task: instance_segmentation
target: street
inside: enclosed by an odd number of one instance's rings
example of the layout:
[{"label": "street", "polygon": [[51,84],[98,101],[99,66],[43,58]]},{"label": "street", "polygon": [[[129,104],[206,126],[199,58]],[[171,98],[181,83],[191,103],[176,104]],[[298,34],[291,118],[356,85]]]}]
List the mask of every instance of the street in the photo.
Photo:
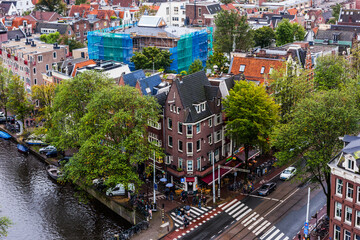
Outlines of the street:
[{"label": "street", "polygon": [[314,184],[301,184],[291,181],[283,182],[277,176],[272,180],[277,183],[277,189],[272,193],[265,197],[258,196],[255,191],[242,200],[234,199],[218,207],[215,214],[193,228],[187,230],[185,234],[179,232],[177,239],[262,239],[272,240],[289,239],[293,239],[304,224],[306,216],[307,190],[310,185],[311,188],[310,215],[314,215],[326,202],[326,198],[321,189]]}]

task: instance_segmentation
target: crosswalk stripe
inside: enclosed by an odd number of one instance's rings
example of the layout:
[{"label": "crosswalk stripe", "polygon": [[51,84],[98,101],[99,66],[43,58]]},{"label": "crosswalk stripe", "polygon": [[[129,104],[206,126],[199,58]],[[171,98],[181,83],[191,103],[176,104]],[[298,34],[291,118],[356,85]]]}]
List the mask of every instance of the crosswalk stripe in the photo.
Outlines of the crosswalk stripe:
[{"label": "crosswalk stripe", "polygon": [[235,207],[240,204],[242,203],[239,201],[237,202],[229,208],[225,210],[225,212],[229,212],[230,211]]},{"label": "crosswalk stripe", "polygon": [[234,218],[239,215],[246,210],[250,208],[248,206],[244,206],[244,208],[243,208],[233,215],[232,214],[233,218]]},{"label": "crosswalk stripe", "polygon": [[230,206],[235,202],[239,200],[235,199],[226,205],[221,208],[224,210]]},{"label": "crosswalk stripe", "polygon": [[275,229],[275,226],[272,227],[272,228],[268,230],[265,234],[260,237],[261,240],[263,239],[271,232]]},{"label": "crosswalk stripe", "polygon": [[273,232],[266,240],[270,240],[279,232],[281,231],[279,229],[275,229],[277,230]]},{"label": "crosswalk stripe", "polygon": [[226,204],[228,203],[226,202],[219,205],[220,208]]},{"label": "crosswalk stripe", "polygon": [[258,213],[254,212],[253,213],[241,222],[241,224],[244,224],[246,222],[255,215]]},{"label": "crosswalk stripe", "polygon": [[261,218],[260,218],[251,225],[250,225],[248,229],[250,230],[256,226],[260,221],[264,219],[262,216]]},{"label": "crosswalk stripe", "polygon": [[199,213],[200,214],[206,213],[204,211],[198,208],[192,207],[190,208],[194,210],[194,211]]},{"label": "crosswalk stripe", "polygon": [[256,215],[248,220],[244,225],[246,227],[247,226],[252,222],[256,220],[259,216],[259,214],[256,214]]},{"label": "crosswalk stripe", "polygon": [[245,205],[242,203],[241,204],[230,212],[229,215],[231,215],[236,212]]},{"label": "crosswalk stripe", "polygon": [[176,218],[173,218],[174,221],[181,225],[184,223],[180,220]]},{"label": "crosswalk stripe", "polygon": [[249,209],[242,214],[238,217],[237,216],[236,221],[238,221],[248,214],[248,213],[252,211],[253,210],[249,208]]},{"label": "crosswalk stripe", "polygon": [[274,240],[280,240],[284,235],[284,233],[282,233]]},{"label": "crosswalk stripe", "polygon": [[286,237],[282,240],[289,240],[289,237]]},{"label": "crosswalk stripe", "polygon": [[[256,235],[259,233],[264,229],[266,228],[265,225],[270,225],[270,223],[266,220],[262,222],[258,227],[253,230],[253,233]],[[257,230],[259,230],[261,229],[261,231],[257,232],[259,231]]]},{"label": "crosswalk stripe", "polygon": [[212,209],[212,207],[202,207],[204,208],[208,210],[208,211]]}]

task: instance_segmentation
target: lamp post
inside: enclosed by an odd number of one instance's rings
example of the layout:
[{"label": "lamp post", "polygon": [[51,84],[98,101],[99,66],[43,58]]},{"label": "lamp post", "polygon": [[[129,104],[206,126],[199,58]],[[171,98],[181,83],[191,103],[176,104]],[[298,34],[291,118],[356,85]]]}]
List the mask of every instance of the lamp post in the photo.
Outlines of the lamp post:
[{"label": "lamp post", "polygon": [[215,203],[215,162],[214,155],[214,151],[212,151],[213,168],[213,203]]}]

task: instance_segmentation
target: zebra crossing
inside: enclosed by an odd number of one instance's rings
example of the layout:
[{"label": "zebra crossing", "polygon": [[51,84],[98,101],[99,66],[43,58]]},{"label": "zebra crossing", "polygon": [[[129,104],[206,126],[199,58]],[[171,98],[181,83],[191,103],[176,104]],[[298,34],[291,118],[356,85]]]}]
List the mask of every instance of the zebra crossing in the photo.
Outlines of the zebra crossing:
[{"label": "zebra crossing", "polygon": [[[165,199],[166,197],[165,195],[157,191],[156,192],[156,200]],[[146,194],[144,194],[144,197],[146,200],[148,195],[149,197],[149,201],[152,202],[153,202],[153,192]]]},{"label": "zebra crossing", "polygon": [[[193,207],[191,206],[189,215],[187,215],[189,222],[189,224],[196,219],[202,215],[207,214],[207,212],[211,210],[213,208],[211,207],[201,207],[201,209],[197,207]],[[180,227],[184,224],[183,223],[182,219],[178,216],[176,211],[172,211],[170,214],[172,219],[173,219],[176,228]]]},{"label": "zebra crossing", "polygon": [[287,236],[274,226],[271,227],[271,223],[259,214],[246,205],[240,201],[235,199],[230,202],[221,204],[219,207],[226,213],[232,217],[238,222],[241,221],[241,224],[245,227],[255,235],[261,240],[290,240]]}]

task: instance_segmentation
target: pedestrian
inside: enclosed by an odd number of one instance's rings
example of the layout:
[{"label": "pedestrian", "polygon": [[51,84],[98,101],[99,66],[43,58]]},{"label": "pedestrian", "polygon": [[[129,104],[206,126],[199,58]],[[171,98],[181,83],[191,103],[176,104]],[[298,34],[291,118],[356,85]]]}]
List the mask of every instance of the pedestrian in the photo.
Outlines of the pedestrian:
[{"label": "pedestrian", "polygon": [[189,224],[188,220],[184,215],[184,225],[186,228]]},{"label": "pedestrian", "polygon": [[150,218],[151,220],[152,218],[152,211],[150,207],[148,211]]},{"label": "pedestrian", "polygon": [[206,208],[207,205],[206,202],[207,200],[205,194],[202,198],[203,204]]},{"label": "pedestrian", "polygon": [[199,197],[198,204],[199,209],[201,209],[201,199]]},{"label": "pedestrian", "polygon": [[171,189],[170,194],[170,198],[172,202],[174,199],[174,193]]},{"label": "pedestrian", "polygon": [[197,202],[196,196],[194,196],[192,200],[192,205],[196,206]]},{"label": "pedestrian", "polygon": [[181,193],[181,199],[180,199],[183,203],[185,199],[185,193],[184,189]]},{"label": "pedestrian", "polygon": [[169,200],[169,189],[167,188],[166,187],[165,192],[166,200]]}]

